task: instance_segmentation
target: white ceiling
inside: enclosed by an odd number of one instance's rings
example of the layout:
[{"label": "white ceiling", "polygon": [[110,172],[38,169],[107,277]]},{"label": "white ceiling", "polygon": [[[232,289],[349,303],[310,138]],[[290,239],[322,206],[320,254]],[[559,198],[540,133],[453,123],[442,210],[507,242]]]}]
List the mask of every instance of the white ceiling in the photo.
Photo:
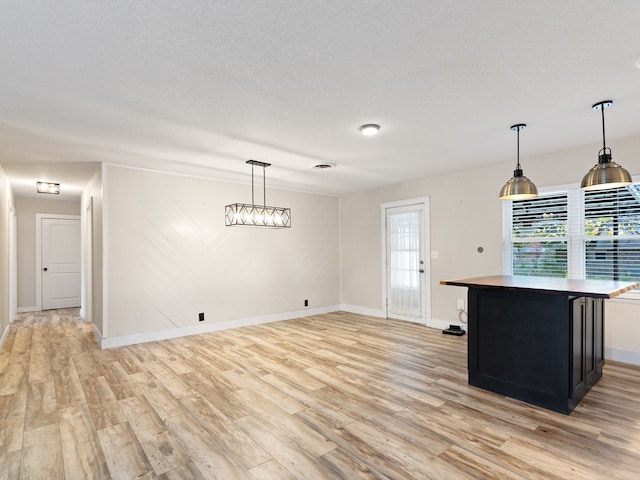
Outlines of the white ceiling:
[{"label": "white ceiling", "polygon": [[[267,185],[336,194],[496,163],[515,161],[515,135],[508,127],[523,122],[530,126],[521,135],[521,155],[526,172],[526,157],[601,142],[600,114],[591,110],[592,103],[611,98],[615,105],[606,112],[608,144],[615,148],[615,139],[640,134],[640,1],[628,0],[231,0],[114,0],[106,2],[79,0],[4,0],[0,8],[0,161],[17,195],[33,195],[35,179],[62,182],[63,198],[77,197],[99,162],[133,165],[246,182],[251,169],[243,162],[252,158],[274,164],[267,171]],[[357,127],[373,121],[383,127],[376,137],[362,137]],[[315,163],[337,163],[336,169],[321,172],[311,168]]]}]

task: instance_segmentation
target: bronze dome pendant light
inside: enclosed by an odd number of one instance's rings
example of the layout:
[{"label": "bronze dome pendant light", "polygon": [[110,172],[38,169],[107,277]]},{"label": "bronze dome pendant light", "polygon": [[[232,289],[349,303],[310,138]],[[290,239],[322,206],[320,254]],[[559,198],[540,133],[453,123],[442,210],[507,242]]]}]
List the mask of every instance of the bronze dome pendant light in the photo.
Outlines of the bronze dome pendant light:
[{"label": "bronze dome pendant light", "polygon": [[586,190],[598,190],[616,188],[632,184],[632,178],[628,171],[618,164],[612,161],[611,149],[606,147],[605,136],[605,132],[604,109],[612,106],[613,102],[609,100],[596,103],[591,107],[595,110],[600,110],[602,115],[602,127],[603,147],[598,154],[598,163],[588,171],[582,180],[581,185],[581,189]]},{"label": "bronze dome pendant light", "polygon": [[520,200],[533,198],[537,197],[538,193],[537,188],[533,182],[523,175],[523,171],[520,164],[519,155],[519,141],[520,131],[526,127],[526,124],[517,124],[510,127],[512,131],[517,131],[517,164],[512,178],[508,180],[501,190],[499,198],[502,200]]}]

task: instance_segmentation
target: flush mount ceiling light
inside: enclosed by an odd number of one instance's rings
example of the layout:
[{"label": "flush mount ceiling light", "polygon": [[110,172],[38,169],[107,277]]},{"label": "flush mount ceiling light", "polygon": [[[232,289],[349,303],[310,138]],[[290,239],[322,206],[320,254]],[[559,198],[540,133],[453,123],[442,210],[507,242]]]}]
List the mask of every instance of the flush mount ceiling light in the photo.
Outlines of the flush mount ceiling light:
[{"label": "flush mount ceiling light", "polygon": [[[290,208],[275,207],[266,206],[266,184],[265,169],[272,164],[249,159],[246,163],[252,166],[252,204],[235,203],[225,206],[225,226],[253,226],[277,228],[291,228],[291,212]],[[262,167],[263,171],[263,205],[256,205],[254,198],[254,166]]]},{"label": "flush mount ceiling light", "polygon": [[37,192],[44,194],[60,194],[60,183],[43,182],[39,181],[37,183]]},{"label": "flush mount ceiling light", "polygon": [[518,124],[510,127],[512,131],[517,131],[517,162],[513,177],[502,187],[500,194],[500,199],[505,200],[519,200],[537,197],[538,193],[537,188],[533,182],[523,175],[523,171],[520,165],[519,154],[519,141],[520,131],[526,127],[526,124]]},{"label": "flush mount ceiling light", "polygon": [[603,147],[598,154],[598,163],[588,171],[582,180],[581,187],[584,190],[597,190],[615,188],[625,186],[631,184],[632,180],[629,172],[618,164],[612,161],[611,149],[606,147],[605,136],[605,132],[604,109],[612,106],[613,102],[609,99],[595,104],[591,107],[595,110],[600,110],[602,118],[602,127]]},{"label": "flush mount ceiling light", "polygon": [[374,124],[366,124],[359,127],[359,129],[364,136],[372,136],[378,133],[379,129],[380,129],[380,125]]}]

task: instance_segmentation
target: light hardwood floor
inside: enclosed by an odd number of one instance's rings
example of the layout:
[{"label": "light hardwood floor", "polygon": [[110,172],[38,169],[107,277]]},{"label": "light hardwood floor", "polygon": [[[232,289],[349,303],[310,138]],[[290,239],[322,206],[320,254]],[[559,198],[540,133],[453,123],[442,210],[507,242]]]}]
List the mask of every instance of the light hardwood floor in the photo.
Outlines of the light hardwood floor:
[{"label": "light hardwood floor", "polygon": [[607,363],[603,377],[570,416],[557,414],[466,385],[466,340],[413,324],[343,313],[337,313],[101,351],[86,324],[78,320],[76,309],[24,314],[13,324],[0,356],[0,479],[166,478],[275,479],[464,479],[468,478],[531,479],[638,479],[640,470],[640,368]]}]

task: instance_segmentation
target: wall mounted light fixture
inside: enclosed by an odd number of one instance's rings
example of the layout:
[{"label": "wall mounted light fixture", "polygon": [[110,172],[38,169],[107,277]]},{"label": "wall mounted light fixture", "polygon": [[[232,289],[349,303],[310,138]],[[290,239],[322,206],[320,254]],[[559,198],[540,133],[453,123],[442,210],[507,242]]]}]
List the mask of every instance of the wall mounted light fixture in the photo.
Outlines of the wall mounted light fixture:
[{"label": "wall mounted light fixture", "polygon": [[[225,206],[225,226],[253,226],[277,228],[291,228],[291,212],[290,208],[276,207],[266,206],[266,186],[265,169],[272,164],[249,159],[246,163],[252,166],[252,204],[236,203]],[[256,205],[254,194],[254,166],[262,167],[263,171],[263,205]]]},{"label": "wall mounted light fixture", "polygon": [[606,147],[605,132],[604,109],[612,106],[613,102],[609,100],[596,103],[591,107],[595,110],[600,110],[602,117],[602,129],[603,147],[598,154],[598,163],[588,171],[582,180],[581,185],[582,190],[596,190],[616,188],[628,185],[632,183],[632,178],[628,171],[616,163],[612,161],[611,149]]},{"label": "wall mounted light fixture", "polygon": [[526,124],[517,124],[510,127],[512,131],[517,131],[517,162],[513,177],[502,187],[500,194],[500,199],[505,200],[519,200],[537,197],[538,193],[537,188],[533,182],[523,175],[523,171],[520,165],[519,154],[519,141],[520,131],[526,128]]},{"label": "wall mounted light fixture", "polygon": [[60,183],[45,182],[37,181],[37,192],[44,194],[60,194]]}]

